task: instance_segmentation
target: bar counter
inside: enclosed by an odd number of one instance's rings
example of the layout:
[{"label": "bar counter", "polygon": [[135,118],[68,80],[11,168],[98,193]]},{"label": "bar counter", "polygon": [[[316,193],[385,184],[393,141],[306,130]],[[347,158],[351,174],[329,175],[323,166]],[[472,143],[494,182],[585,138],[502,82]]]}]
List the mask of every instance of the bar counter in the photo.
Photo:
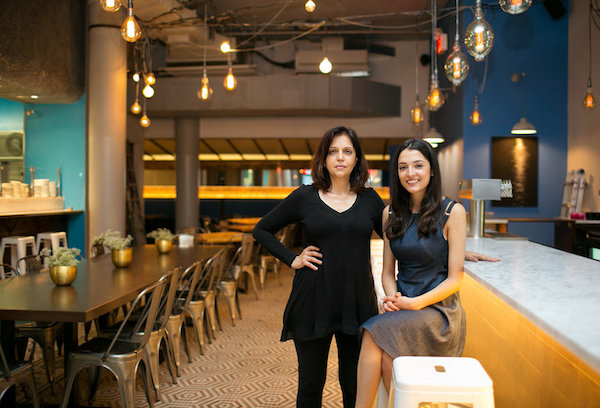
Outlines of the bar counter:
[{"label": "bar counter", "polygon": [[500,258],[502,262],[465,262],[466,272],[461,294],[467,315],[467,340],[463,355],[478,358],[493,379],[497,408],[521,406],[533,407],[600,406],[600,262],[524,240],[505,240],[488,238],[476,239],[468,238],[467,249]]}]

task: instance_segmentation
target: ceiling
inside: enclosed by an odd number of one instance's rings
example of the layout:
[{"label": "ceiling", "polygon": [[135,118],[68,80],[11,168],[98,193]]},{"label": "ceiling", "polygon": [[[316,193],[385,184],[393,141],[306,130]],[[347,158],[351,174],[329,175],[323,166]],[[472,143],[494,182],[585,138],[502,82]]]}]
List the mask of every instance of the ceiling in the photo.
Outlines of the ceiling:
[{"label": "ceiling", "polygon": [[[229,167],[248,168],[273,168],[279,165],[285,168],[302,168],[308,166],[312,155],[317,149],[320,139],[316,138],[309,139],[299,138],[267,138],[263,139],[219,138],[201,138],[199,146],[199,157],[203,168],[223,168],[225,164]],[[146,168],[174,168],[174,163],[176,144],[175,139],[144,139],[144,146],[145,164]],[[361,145],[371,168],[387,168],[389,157],[389,146],[402,144],[404,138],[366,138],[361,140]]]}]

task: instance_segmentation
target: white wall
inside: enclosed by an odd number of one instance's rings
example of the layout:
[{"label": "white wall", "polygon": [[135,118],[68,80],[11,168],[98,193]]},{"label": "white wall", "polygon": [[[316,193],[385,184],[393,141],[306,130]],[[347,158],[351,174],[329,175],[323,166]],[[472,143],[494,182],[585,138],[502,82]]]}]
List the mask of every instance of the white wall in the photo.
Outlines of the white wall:
[{"label": "white wall", "polygon": [[[583,168],[586,172],[587,183],[582,209],[584,211],[600,211],[600,105],[592,112],[584,111],[583,100],[586,92],[588,73],[588,1],[569,1],[569,52],[568,109],[568,149],[567,166],[569,170]],[[600,104],[600,31],[592,24],[592,78],[594,93],[597,103]]]}]

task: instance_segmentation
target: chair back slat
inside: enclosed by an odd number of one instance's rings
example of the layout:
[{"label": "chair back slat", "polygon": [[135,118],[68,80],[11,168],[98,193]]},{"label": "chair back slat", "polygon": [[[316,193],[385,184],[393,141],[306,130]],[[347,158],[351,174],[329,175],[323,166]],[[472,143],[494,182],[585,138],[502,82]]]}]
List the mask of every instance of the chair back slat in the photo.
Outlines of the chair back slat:
[{"label": "chair back slat", "polygon": [[158,309],[164,288],[166,283],[166,279],[161,279],[150,285],[141,291],[132,302],[128,312],[120,325],[113,338],[102,359],[106,361],[121,333],[131,318],[134,311],[144,298],[148,295],[149,299],[147,300],[148,308],[145,319],[144,329],[142,329],[144,333],[138,347],[143,348],[148,340],[157,317]]},{"label": "chair back slat", "polygon": [[193,271],[192,277],[189,283],[185,289],[185,295],[186,297],[184,303],[184,309],[187,310],[194,294],[197,286],[199,282],[201,273],[204,265],[206,261],[204,263],[200,262],[196,262]]},{"label": "chair back slat", "polygon": [[182,272],[180,268],[176,268],[169,276],[165,275],[164,276],[167,281],[163,293],[167,293],[167,296],[162,296],[156,321],[156,325],[159,330],[161,330],[166,326],[169,316],[171,313],[175,299],[176,294]]},{"label": "chair back slat", "polygon": [[19,275],[17,271],[12,265],[0,263],[0,280],[7,278],[11,278]]}]

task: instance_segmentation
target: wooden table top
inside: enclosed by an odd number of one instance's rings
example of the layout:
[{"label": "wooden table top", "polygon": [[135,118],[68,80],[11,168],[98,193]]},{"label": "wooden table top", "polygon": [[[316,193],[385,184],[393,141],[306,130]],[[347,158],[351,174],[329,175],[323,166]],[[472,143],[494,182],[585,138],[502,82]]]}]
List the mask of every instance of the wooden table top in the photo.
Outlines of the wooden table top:
[{"label": "wooden table top", "polygon": [[199,260],[201,261],[217,253],[223,246],[195,246],[188,248],[181,248],[174,246],[169,254],[159,255],[153,245],[134,247],[132,262],[127,268],[115,268],[112,262],[110,253],[93,258],[86,259],[79,263],[77,278],[70,286],[55,286],[48,273],[29,274],[24,276],[0,281],[0,320],[24,320],[78,322],[89,321],[131,300],[145,287],[156,280],[165,273],[177,267],[186,267]]},{"label": "wooden table top", "polygon": [[259,217],[246,217],[242,218],[229,218],[225,220],[230,224],[237,224],[254,225],[259,222],[261,218]]},{"label": "wooden table top", "polygon": [[230,224],[225,227],[228,231],[237,231],[241,232],[250,233],[252,232],[255,226],[256,225],[244,224]]},{"label": "wooden table top", "polygon": [[202,233],[196,234],[196,240],[201,243],[208,244],[219,244],[240,243],[242,239],[243,233],[234,231],[219,231],[221,232]]}]

